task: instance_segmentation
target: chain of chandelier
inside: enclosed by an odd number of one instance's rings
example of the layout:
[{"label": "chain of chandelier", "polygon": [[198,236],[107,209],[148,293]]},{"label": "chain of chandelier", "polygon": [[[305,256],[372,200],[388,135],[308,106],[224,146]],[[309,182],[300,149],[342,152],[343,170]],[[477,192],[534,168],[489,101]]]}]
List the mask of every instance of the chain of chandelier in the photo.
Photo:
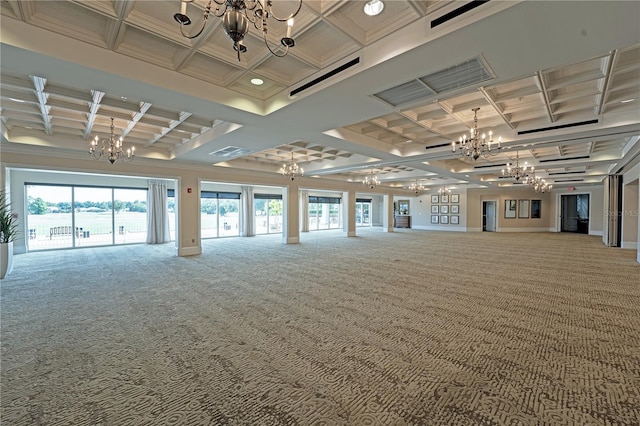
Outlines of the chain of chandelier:
[{"label": "chain of chandelier", "polygon": [[130,162],[135,156],[135,147],[131,147],[125,151],[123,144],[123,138],[121,135],[118,139],[115,135],[114,118],[111,118],[110,131],[110,138],[101,140],[97,134],[94,139],[90,142],[89,153],[90,157],[94,159],[98,159],[105,156],[111,164],[115,163],[116,161],[121,160],[124,162]]},{"label": "chain of chandelier", "polygon": [[[222,25],[226,34],[233,42],[233,48],[237,53],[238,61],[241,62],[241,54],[246,52],[247,48],[244,44],[244,39],[251,24],[262,33],[264,42],[271,54],[277,57],[282,57],[286,55],[291,47],[295,47],[295,41],[291,36],[294,19],[301,10],[302,0],[299,0],[296,10],[285,17],[279,17],[272,11],[272,0],[254,0],[250,1],[236,0],[227,0],[223,1],[209,0],[202,15],[202,26],[193,33],[186,32],[185,27],[192,25],[192,20],[187,14],[187,5],[194,0],[181,0],[181,12],[174,14],[174,18],[180,25],[181,34],[188,39],[194,39],[202,34],[206,26],[208,18],[212,16],[222,18]],[[287,22],[286,36],[281,38],[280,42],[284,50],[272,47],[268,40],[268,21],[270,17],[277,22]]]}]

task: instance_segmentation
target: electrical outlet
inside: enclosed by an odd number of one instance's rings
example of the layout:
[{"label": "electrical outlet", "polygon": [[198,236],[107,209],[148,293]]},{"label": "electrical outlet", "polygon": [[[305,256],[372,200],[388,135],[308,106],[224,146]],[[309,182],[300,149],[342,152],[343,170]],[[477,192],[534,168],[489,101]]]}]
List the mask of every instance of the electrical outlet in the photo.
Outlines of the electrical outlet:
[{"label": "electrical outlet", "polygon": [[195,239],[192,239],[192,243],[195,243]]}]

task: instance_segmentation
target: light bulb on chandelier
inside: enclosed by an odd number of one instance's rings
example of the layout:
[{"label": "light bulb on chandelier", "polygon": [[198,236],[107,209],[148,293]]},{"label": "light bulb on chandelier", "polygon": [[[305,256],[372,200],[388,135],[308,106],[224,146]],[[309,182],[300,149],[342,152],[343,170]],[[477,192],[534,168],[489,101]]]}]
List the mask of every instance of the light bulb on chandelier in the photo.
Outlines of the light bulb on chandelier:
[{"label": "light bulb on chandelier", "polygon": [[[233,48],[237,52],[238,62],[241,62],[241,53],[245,53],[248,49],[244,44],[244,39],[251,23],[258,30],[262,32],[264,42],[271,54],[277,57],[284,57],[290,48],[295,46],[295,41],[291,36],[294,19],[301,10],[302,0],[299,0],[297,8],[294,12],[285,17],[279,17],[272,11],[272,0],[253,0],[249,1],[237,0],[227,0],[223,1],[209,0],[204,10],[201,28],[193,34],[186,33],[184,27],[191,25],[192,21],[187,14],[187,4],[194,0],[182,0],[180,13],[174,14],[174,18],[180,25],[181,34],[188,39],[194,39],[202,34],[206,26],[207,21],[210,15],[222,18],[222,25],[226,34],[233,42]],[[268,21],[269,17],[279,22],[287,22],[286,36],[282,37],[280,41],[285,51],[279,51],[277,47],[273,49],[268,41]],[[217,5],[212,13],[213,3]]]},{"label": "light bulb on chandelier", "polygon": [[100,141],[97,135],[95,137],[90,143],[89,154],[92,159],[98,159],[103,156],[107,156],[107,158],[111,164],[115,163],[118,159],[124,162],[130,162],[135,156],[135,147],[131,147],[125,151],[123,147],[123,140],[122,136],[118,138],[115,137],[114,118],[111,118],[110,133],[110,139]]},{"label": "light bulb on chandelier", "polygon": [[477,111],[481,108],[477,107],[472,109],[474,113],[474,125],[469,131],[469,136],[466,134],[460,137],[458,141],[452,141],[451,144],[453,153],[457,152],[461,155],[476,160],[481,156],[484,158],[495,155],[502,149],[501,142],[502,144],[501,137],[498,137],[497,145],[492,149],[493,135],[492,131],[489,131],[488,138],[484,132],[481,136],[478,130],[478,126]]}]

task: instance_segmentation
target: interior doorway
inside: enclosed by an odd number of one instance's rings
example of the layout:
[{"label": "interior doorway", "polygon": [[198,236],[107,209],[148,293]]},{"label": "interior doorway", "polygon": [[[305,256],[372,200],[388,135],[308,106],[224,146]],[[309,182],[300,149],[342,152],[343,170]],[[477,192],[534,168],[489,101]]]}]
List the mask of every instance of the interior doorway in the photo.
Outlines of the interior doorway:
[{"label": "interior doorway", "polygon": [[561,232],[570,232],[588,234],[589,230],[589,194],[574,194],[570,195],[561,195],[561,210],[560,214],[561,218]]},{"label": "interior doorway", "polygon": [[482,226],[482,230],[486,232],[496,232],[496,212],[497,210],[496,205],[496,201],[483,201],[483,209]]}]

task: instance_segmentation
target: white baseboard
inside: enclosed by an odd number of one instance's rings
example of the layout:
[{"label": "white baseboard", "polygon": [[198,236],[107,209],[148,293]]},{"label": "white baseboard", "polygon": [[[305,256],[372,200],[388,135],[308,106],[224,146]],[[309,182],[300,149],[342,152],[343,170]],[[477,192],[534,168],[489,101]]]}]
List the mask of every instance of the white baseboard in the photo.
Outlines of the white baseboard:
[{"label": "white baseboard", "polygon": [[520,233],[541,232],[551,232],[553,231],[549,228],[537,227],[532,227],[530,228],[500,228],[496,231],[498,232],[515,233]]},{"label": "white baseboard", "polygon": [[356,231],[347,231],[349,232],[344,232],[344,235],[348,237],[355,237],[356,235]]},{"label": "white baseboard", "polygon": [[300,243],[300,238],[298,237],[291,237],[285,238],[283,235],[283,244],[296,244]]},{"label": "white baseboard", "polygon": [[590,231],[588,235],[601,236],[603,236],[603,231]]},{"label": "white baseboard", "polygon": [[202,254],[202,251],[201,246],[193,246],[191,247],[187,247],[177,248],[177,256],[181,257],[198,255]]},{"label": "white baseboard", "polygon": [[621,248],[626,249],[638,249],[638,243],[636,242],[627,242],[623,241],[621,245]]},{"label": "white baseboard", "polygon": [[466,232],[468,228],[461,226],[444,226],[440,225],[440,226],[417,225],[416,226],[412,226],[412,229],[426,230],[443,231],[449,231]]}]

